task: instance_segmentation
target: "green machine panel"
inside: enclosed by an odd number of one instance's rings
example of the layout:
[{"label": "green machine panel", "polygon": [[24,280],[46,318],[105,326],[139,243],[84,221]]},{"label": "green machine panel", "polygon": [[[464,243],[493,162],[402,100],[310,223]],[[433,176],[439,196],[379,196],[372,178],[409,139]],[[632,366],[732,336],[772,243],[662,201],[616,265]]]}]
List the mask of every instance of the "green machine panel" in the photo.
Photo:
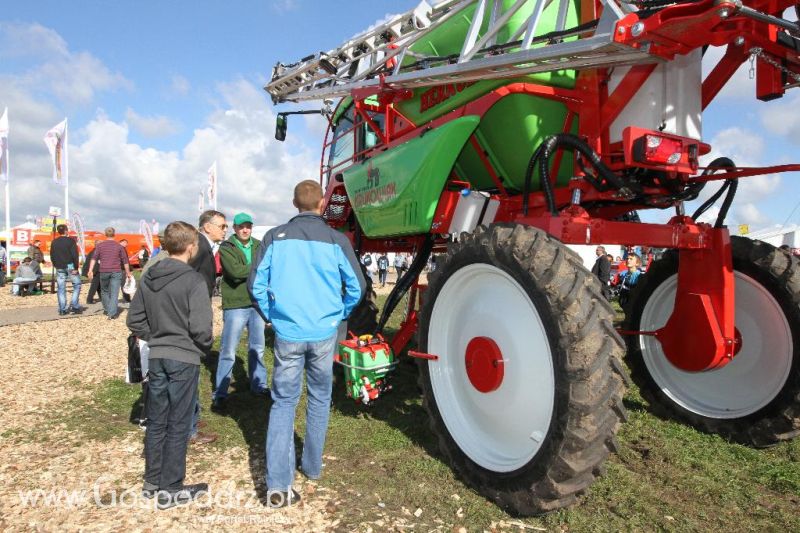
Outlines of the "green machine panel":
[{"label": "green machine panel", "polygon": [[479,116],[466,116],[451,121],[401,145],[392,148],[349,168],[342,173],[348,196],[365,235],[373,238],[425,233],[429,232],[441,193],[456,160],[468,139],[478,126]]}]

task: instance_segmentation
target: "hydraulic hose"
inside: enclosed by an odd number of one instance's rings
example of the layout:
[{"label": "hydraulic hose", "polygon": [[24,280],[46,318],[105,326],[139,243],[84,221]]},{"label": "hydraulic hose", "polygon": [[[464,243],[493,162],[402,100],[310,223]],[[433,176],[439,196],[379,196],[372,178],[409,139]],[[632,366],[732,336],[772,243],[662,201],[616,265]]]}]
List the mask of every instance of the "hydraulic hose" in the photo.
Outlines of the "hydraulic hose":
[{"label": "hydraulic hose", "polygon": [[[724,221],[731,206],[738,187],[738,181],[734,179],[727,179],[722,185],[719,190],[706,200],[693,214],[692,217],[695,221],[704,213],[727,191],[726,195],[715,223],[715,228],[719,228],[723,227]],[[711,174],[717,170],[727,168],[732,169],[737,168],[735,164],[730,158],[724,157],[719,157],[711,162],[701,175],[705,176]]]},{"label": "hydraulic hose", "polygon": [[[613,188],[625,195],[632,195],[632,187],[605,165],[598,154],[586,143],[576,136],[568,133],[560,133],[546,138],[539,146],[530,159],[526,172],[523,195],[523,212],[526,216],[528,212],[528,196],[530,192],[532,172],[538,160],[541,186],[547,202],[548,209],[552,215],[557,216],[558,213],[550,180],[549,159],[559,147],[579,152],[589,164],[597,170],[600,181],[587,174],[583,177],[599,191],[605,191]],[[604,180],[608,185],[604,184]]]},{"label": "hydraulic hose", "polygon": [[384,328],[396,306],[400,303],[401,299],[410,288],[414,281],[419,275],[427,262],[433,247],[434,241],[433,235],[428,235],[418,251],[416,256],[405,275],[397,281],[396,285],[387,299],[378,322],[375,333],[382,333]]}]

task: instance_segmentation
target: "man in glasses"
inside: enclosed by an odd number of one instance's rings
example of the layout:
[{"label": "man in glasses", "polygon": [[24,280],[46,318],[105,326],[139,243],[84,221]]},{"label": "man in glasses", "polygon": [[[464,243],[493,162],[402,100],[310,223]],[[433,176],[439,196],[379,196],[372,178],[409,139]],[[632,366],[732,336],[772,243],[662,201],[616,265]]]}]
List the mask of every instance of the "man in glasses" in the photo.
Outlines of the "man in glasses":
[{"label": "man in glasses", "polygon": [[[215,255],[219,245],[225,238],[228,226],[224,214],[215,210],[206,210],[199,216],[198,228],[200,233],[197,254],[189,261],[189,265],[202,275],[207,285],[209,298],[212,296],[216,280],[216,266]],[[200,432],[200,404],[198,395],[195,391],[195,405],[190,438],[191,442],[198,444],[205,444],[213,442],[218,438],[216,434]]]},{"label": "man in glasses", "polygon": [[224,214],[215,210],[207,210],[200,215],[198,227],[200,233],[199,244],[199,251],[189,264],[202,275],[208,287],[209,297],[212,296],[216,280],[216,263],[214,257],[219,245],[225,238],[228,227]]}]

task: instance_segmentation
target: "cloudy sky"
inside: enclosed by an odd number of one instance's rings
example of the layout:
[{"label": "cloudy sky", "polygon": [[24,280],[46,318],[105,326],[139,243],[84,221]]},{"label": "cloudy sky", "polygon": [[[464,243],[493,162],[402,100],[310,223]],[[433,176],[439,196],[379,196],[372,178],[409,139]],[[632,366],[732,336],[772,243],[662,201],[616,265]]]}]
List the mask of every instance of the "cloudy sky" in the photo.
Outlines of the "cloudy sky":
[{"label": "cloudy sky", "polygon": [[[33,2],[6,2],[0,12],[0,111],[8,105],[10,122],[12,225],[24,222],[27,215],[43,216],[50,205],[63,205],[63,190],[52,183],[49,155],[42,140],[47,129],[69,117],[70,210],[79,212],[91,230],[111,224],[124,231],[137,231],[139,219],[195,221],[199,192],[207,183],[207,168],[217,159],[219,171],[219,208],[226,213],[251,212],[257,224],[274,225],[291,215],[291,188],[300,179],[317,178],[323,126],[321,117],[292,117],[286,143],[274,141],[275,110],[262,87],[269,77],[272,65],[279,60],[287,63],[320,50],[330,49],[388,14],[414,8],[417,0],[239,0],[220,2],[186,0],[123,2],[37,0]],[[704,140],[714,145],[714,154],[727,155],[744,166],[800,162],[800,89],[768,105],[756,100],[746,64],[704,116]],[[752,229],[780,223],[800,221],[800,209],[792,212],[800,198],[800,174],[755,178],[743,183],[729,222],[750,224]],[[711,50],[706,58],[720,57],[722,51]]]}]

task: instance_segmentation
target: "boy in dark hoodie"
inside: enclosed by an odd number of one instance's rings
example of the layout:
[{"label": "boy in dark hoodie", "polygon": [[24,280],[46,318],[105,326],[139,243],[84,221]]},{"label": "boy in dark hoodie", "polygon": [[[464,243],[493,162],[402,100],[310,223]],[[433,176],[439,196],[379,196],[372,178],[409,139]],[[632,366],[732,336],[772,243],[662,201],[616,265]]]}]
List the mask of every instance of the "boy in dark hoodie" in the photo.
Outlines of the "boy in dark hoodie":
[{"label": "boy in dark hoodie", "polygon": [[129,309],[127,324],[133,334],[148,342],[150,350],[149,358],[147,412],[148,423],[145,440],[145,467],[143,495],[150,498],[156,495],[158,507],[163,509],[190,502],[208,489],[207,484],[184,485],[186,454],[201,357],[207,353],[212,343],[212,312],[210,299],[203,277],[187,264],[198,251],[198,231],[186,222],[171,222],[166,228],[161,243],[170,256],[151,267],[143,277]]}]

